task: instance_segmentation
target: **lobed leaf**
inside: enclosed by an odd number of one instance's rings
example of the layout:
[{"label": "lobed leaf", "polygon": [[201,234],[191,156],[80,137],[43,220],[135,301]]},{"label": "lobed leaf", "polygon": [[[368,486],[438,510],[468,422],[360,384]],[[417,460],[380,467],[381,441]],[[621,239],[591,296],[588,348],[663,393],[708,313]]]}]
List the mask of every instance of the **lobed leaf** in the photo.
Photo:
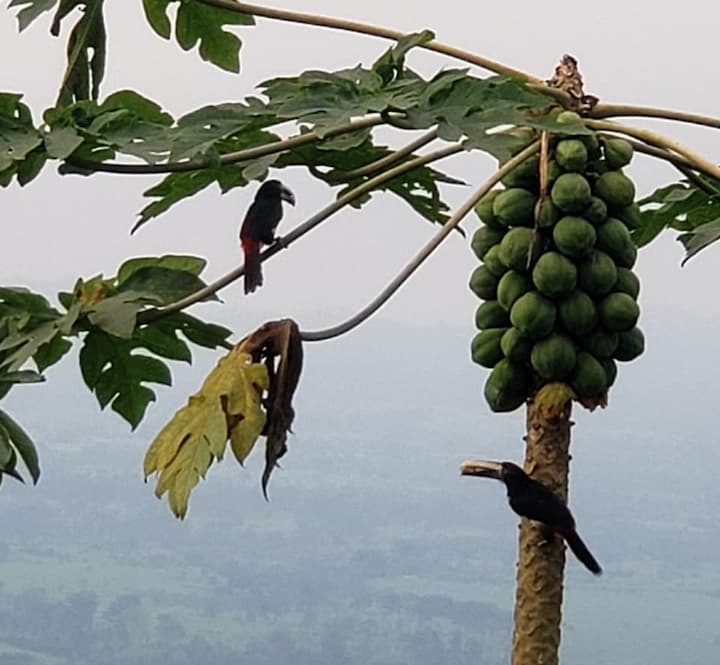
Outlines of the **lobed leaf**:
[{"label": "lobed leaf", "polygon": [[244,460],[265,426],[265,415],[261,406],[261,394],[269,388],[268,372],[264,364],[254,362],[249,354],[237,347],[220,360],[204,381],[199,392],[190,397],[186,406],[182,407],[154,439],[145,455],[144,468],[145,477],[157,472],[158,477],[155,493],[160,499],[167,492],[171,509],[177,517],[182,518],[186,515],[190,493],[215,460],[222,459],[228,439],[231,439],[233,451],[240,462]]},{"label": "lobed leaf", "polygon": [[[227,25],[254,25],[253,15],[237,12],[195,2],[182,2],[177,13],[175,32],[178,43],[184,50],[191,50],[199,41],[199,53],[201,58],[225,70],[236,73],[240,71],[239,56],[241,40],[234,34],[223,29]],[[165,28],[164,23],[161,28]]]},{"label": "lobed leaf", "polygon": [[18,29],[21,32],[26,29],[29,25],[45,12],[52,10],[59,0],[10,0],[7,8],[20,7],[17,13]]}]

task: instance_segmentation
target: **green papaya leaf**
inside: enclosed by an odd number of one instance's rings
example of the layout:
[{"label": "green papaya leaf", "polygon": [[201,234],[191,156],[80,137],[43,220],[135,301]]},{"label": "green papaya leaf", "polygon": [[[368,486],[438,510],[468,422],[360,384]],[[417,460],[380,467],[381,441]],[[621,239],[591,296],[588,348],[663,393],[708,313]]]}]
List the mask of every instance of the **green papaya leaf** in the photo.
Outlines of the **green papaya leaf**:
[{"label": "green papaya leaf", "polygon": [[208,262],[204,259],[199,257],[188,255],[165,255],[158,257],[136,257],[128,260],[123,263],[118,270],[117,277],[117,284],[120,288],[134,273],[142,268],[149,267],[165,268],[176,271],[183,271],[196,276],[200,275]]},{"label": "green papaya leaf", "polygon": [[[159,266],[144,266],[134,271],[119,287],[123,291],[151,294],[161,304],[165,305],[176,301],[200,290],[205,286],[205,282],[192,273]],[[203,300],[210,301],[217,301],[218,297],[214,294],[210,294]]]},{"label": "green papaya leaf", "polygon": [[148,22],[154,31],[160,36],[168,40],[171,35],[171,24],[167,14],[167,9],[170,3],[177,0],[143,0],[143,8]]},{"label": "green papaya leaf", "polygon": [[182,2],[178,10],[175,29],[177,42],[185,51],[190,50],[199,42],[199,51],[201,58],[223,69],[236,73],[240,71],[239,56],[241,40],[234,34],[223,29],[227,25],[254,25],[254,16],[196,2]]},{"label": "green papaya leaf", "polygon": [[95,394],[102,409],[109,405],[135,429],[142,419],[150,402],[155,401],[155,393],[143,384],[154,383],[171,386],[171,376],[168,367],[159,360],[143,354],[133,352],[137,345],[130,340],[120,339],[100,330],[92,330],[85,336],[79,357],[82,376],[87,386]]},{"label": "green papaya leaf", "polygon": [[56,4],[58,0],[10,0],[8,7],[21,7],[17,13],[18,27],[20,32],[26,29],[31,23],[45,12],[52,10]]}]

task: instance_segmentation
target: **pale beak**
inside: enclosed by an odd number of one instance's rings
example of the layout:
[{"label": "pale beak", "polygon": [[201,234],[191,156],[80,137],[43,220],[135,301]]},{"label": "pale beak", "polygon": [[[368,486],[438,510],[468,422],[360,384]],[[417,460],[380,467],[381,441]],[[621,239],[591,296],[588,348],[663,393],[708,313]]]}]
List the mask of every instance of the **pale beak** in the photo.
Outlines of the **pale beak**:
[{"label": "pale beak", "polygon": [[502,465],[497,462],[481,460],[469,460],[462,463],[460,467],[460,475],[488,477],[500,480],[502,477]]},{"label": "pale beak", "polygon": [[296,202],[295,196],[291,190],[284,186],[281,189],[281,199],[289,203],[290,205],[294,206]]}]

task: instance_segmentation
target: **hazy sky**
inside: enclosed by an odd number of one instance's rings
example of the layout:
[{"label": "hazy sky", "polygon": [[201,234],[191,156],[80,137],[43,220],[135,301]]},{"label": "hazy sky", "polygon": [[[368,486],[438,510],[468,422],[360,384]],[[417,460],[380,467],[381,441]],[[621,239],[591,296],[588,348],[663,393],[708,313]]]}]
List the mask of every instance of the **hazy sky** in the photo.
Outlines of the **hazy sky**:
[{"label": "hazy sky", "polygon": [[[702,64],[715,60],[714,32],[720,10],[713,2],[690,2],[670,15],[649,2],[605,2],[600,13],[575,4],[568,15],[568,3],[511,5],[448,0],[439,4],[413,3],[411,12],[402,11],[406,5],[371,0],[361,3],[295,0],[282,3],[287,8],[342,16],[406,30],[432,28],[440,39],[541,76],[549,76],[561,54],[568,52],[579,58],[587,89],[605,101],[650,104],[720,115],[715,90],[709,90]],[[0,272],[3,282],[42,286],[47,280],[69,288],[78,275],[111,274],[127,256],[171,252],[199,254],[209,259],[207,278],[219,276],[238,263],[237,228],[255,187],[222,196],[215,187],[177,206],[130,238],[128,232],[144,202],[140,194],[158,178],[133,176],[58,177],[53,166],[23,191],[15,186],[1,192],[5,231]],[[256,27],[238,30],[244,42],[241,75],[226,74],[159,38],[146,26],[139,2],[107,2],[109,38],[108,72],[101,93],[133,87],[177,115],[208,103],[238,100],[254,92],[254,85],[270,76],[295,74],[310,68],[335,69],[370,62],[388,46],[383,40],[260,19]],[[237,314],[228,318],[239,329],[247,328],[266,315],[296,314],[307,329],[334,323],[330,310],[356,310],[375,294],[429,236],[431,226],[390,195],[380,195],[361,211],[345,211],[266,266],[266,287],[248,300],[235,285],[221,294]],[[453,235],[414,279],[382,312],[382,316],[415,323],[440,322],[463,324],[471,319],[476,300],[465,286],[475,261],[460,237]],[[53,101],[64,64],[64,44],[48,35],[49,14],[19,36],[12,13],[4,11],[0,20],[0,57],[5,64],[0,79],[0,89],[24,92],[37,117]],[[720,310],[718,299],[708,300],[703,287],[713,279],[714,247],[680,271],[681,247],[669,236],[641,253],[638,269],[644,281],[642,305],[662,303],[714,314]],[[334,197],[334,193],[298,168],[281,174],[295,191],[299,204],[287,213],[280,230],[284,233]],[[637,124],[661,127],[719,161],[720,135],[712,130],[637,120]],[[438,164],[476,184],[491,174],[493,162],[478,152]],[[631,171],[643,193],[676,177],[673,170],[639,157]],[[410,57],[411,65],[426,74],[463,63],[416,50]],[[447,191],[447,199],[457,204],[469,194],[469,188],[455,187]],[[471,233],[476,220],[468,218],[465,226]]]},{"label": "hazy sky", "polygon": [[[403,380],[411,382],[416,394],[427,381],[425,397],[410,405],[448,424],[448,448],[426,454],[432,443],[418,440],[414,453],[432,468],[427,477],[450,477],[465,454],[521,458],[522,414],[493,417],[480,397],[486,371],[469,365],[469,347],[477,301],[466,286],[476,262],[465,242],[455,233],[377,317],[349,338],[313,349],[301,387],[302,395],[314,395],[313,388],[334,387],[333,423],[324,418],[325,403],[305,403],[283,473],[293,473],[293,458],[322,431],[321,439],[337,434],[336,448],[328,444],[327,472],[343,480],[348,470],[339,466],[345,427],[356,436],[378,437],[378,423],[353,420],[354,400],[376,403],[380,421],[394,417],[399,439],[409,412],[394,407],[403,396]],[[405,30],[434,29],[439,39],[546,78],[566,51],[578,58],[588,90],[603,100],[684,109],[720,116],[716,82],[718,3],[705,1],[679,4],[609,0],[603,3],[488,3],[448,0],[441,3],[316,0],[284,0],[282,7],[331,14]],[[596,505],[595,519],[613,522],[620,517],[603,513],[603,494],[625,485],[629,496],[635,468],[625,469],[624,481],[598,473],[593,458],[621,455],[630,444],[656,470],[661,467],[658,483],[676,482],[670,501],[684,495],[687,506],[699,505],[715,480],[718,451],[707,438],[718,384],[709,370],[718,357],[717,261],[720,246],[709,249],[680,270],[683,250],[671,233],[640,253],[637,269],[643,281],[641,326],[649,333],[646,355],[622,371],[608,411],[591,415],[578,411],[574,450],[577,506]],[[239,264],[237,230],[256,186],[221,196],[215,187],[178,205],[131,237],[128,232],[145,202],[140,194],[159,178],[104,175],[60,178],[52,165],[29,187],[0,190],[4,237],[0,249],[0,282],[40,289],[70,288],[78,275],[112,274],[127,256],[189,252],[208,258],[207,279],[213,279]],[[241,334],[271,316],[295,315],[304,328],[333,325],[343,312],[355,311],[372,298],[435,230],[390,195],[376,195],[371,205],[341,214],[265,265],[266,285],[250,298],[243,297],[241,285],[232,285],[221,294],[227,305],[203,305],[203,315],[226,322]],[[292,75],[311,68],[336,69],[370,63],[389,45],[382,40],[259,19],[257,27],[237,29],[244,42],[240,76],[224,73],[156,36],[145,24],[140,2],[108,2],[109,58],[102,94],[133,87],[177,115],[207,104],[239,100],[253,93],[255,84],[275,75]],[[64,42],[48,36],[49,15],[18,36],[14,18],[4,3],[0,13],[0,90],[24,92],[37,118],[53,102],[64,65]],[[417,324],[417,346],[438,340],[437,327],[467,328],[466,344],[453,334],[447,347],[415,352],[423,371],[386,380],[383,372],[393,372],[392,354],[378,334],[381,319]],[[280,229],[283,234],[334,198],[335,193],[298,168],[281,174],[297,195],[298,205],[288,211]],[[659,129],[720,161],[720,133],[713,130],[631,118],[625,122]],[[475,152],[437,165],[477,185],[492,173],[494,161]],[[340,349],[355,353],[365,373],[377,366],[377,381],[360,397],[335,361]],[[631,170],[643,194],[678,177],[674,170],[639,156]],[[466,378],[471,370],[477,378],[476,394],[469,396],[456,385],[436,385],[438,364]],[[409,63],[425,74],[463,63],[414,50]],[[702,483],[685,466],[686,444],[705,437],[703,448]],[[186,399],[186,392],[164,391],[152,412],[171,411]],[[483,423],[507,423],[507,441],[483,440]],[[147,426],[135,435],[139,467],[143,447],[152,435]],[[457,205],[470,193],[469,187],[448,189],[447,199]],[[116,415],[106,414],[96,420],[99,428],[120,429]],[[197,373],[215,360],[207,353],[191,371]],[[92,401],[76,375],[78,400]],[[56,426],[23,421],[32,432]],[[55,441],[48,435],[40,443],[41,452]],[[654,505],[654,497],[635,497],[634,501]],[[153,501],[147,487],[137,502]],[[28,407],[17,416],[31,419],[34,412]],[[469,217],[465,227],[471,234],[477,222]],[[695,327],[685,326],[684,313],[690,313]],[[458,412],[478,423],[468,428]],[[701,362],[705,370],[698,378],[693,369]],[[707,317],[708,327],[697,326],[697,318]],[[161,519],[172,520],[163,507]]]}]

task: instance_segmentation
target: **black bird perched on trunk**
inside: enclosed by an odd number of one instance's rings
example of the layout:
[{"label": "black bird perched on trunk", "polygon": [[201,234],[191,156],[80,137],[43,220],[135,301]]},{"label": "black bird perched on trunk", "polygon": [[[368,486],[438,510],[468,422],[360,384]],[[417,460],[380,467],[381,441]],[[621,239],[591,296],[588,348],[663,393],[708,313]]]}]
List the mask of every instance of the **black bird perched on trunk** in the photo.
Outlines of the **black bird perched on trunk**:
[{"label": "black bird perched on trunk", "polygon": [[574,519],[565,502],[541,483],[531,478],[518,466],[510,462],[496,462],[475,460],[463,462],[460,474],[494,478],[503,482],[506,486],[509,503],[512,510],[521,516],[539,522],[552,532],[560,535],[565,541],[578,559],[592,572],[598,576],[603,570],[576,532]]},{"label": "black bird perched on trunk", "polygon": [[244,290],[246,294],[254,292],[263,282],[260,258],[260,251],[261,245],[271,245],[275,240],[275,231],[283,215],[282,200],[295,206],[295,197],[291,190],[277,180],[268,180],[261,185],[244,219],[240,232],[241,245],[245,256],[244,275]]}]

